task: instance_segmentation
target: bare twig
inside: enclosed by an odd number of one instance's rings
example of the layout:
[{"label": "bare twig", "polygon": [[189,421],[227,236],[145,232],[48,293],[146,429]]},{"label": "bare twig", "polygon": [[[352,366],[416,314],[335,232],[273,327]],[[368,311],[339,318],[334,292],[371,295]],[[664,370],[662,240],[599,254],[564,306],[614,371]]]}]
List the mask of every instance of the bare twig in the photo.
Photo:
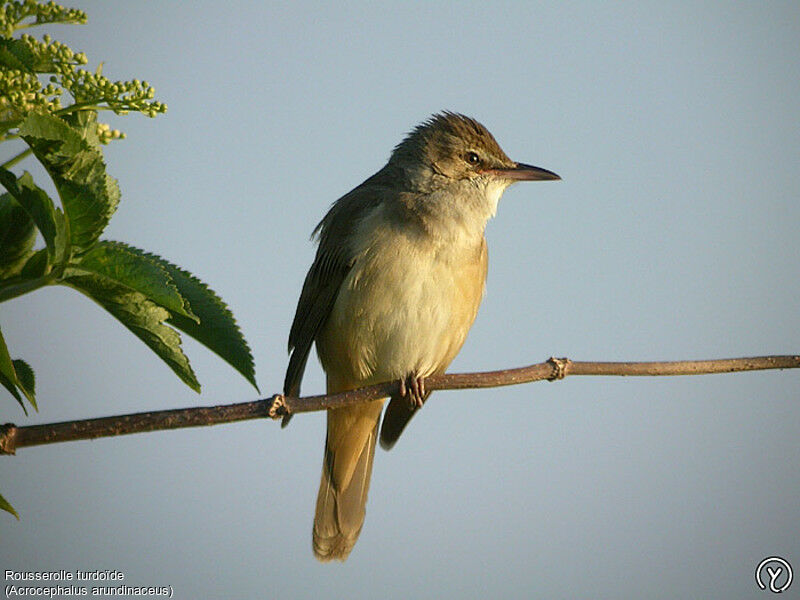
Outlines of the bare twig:
[{"label": "bare twig", "polygon": [[[17,449],[22,447],[151,431],[213,425],[266,417],[276,419],[291,414],[343,407],[393,395],[399,393],[399,382],[388,382],[338,394],[290,398],[278,394],[266,399],[227,405],[147,412],[118,416],[21,427],[10,424],[0,426],[0,454],[14,454]],[[427,378],[425,386],[428,391],[496,387],[543,380],[556,380],[571,375],[657,376],[692,375],[773,369],[800,368],[800,356],[785,355],[697,361],[651,362],[580,362],[562,358],[551,358],[545,362],[520,368],[486,372],[438,375]]]}]

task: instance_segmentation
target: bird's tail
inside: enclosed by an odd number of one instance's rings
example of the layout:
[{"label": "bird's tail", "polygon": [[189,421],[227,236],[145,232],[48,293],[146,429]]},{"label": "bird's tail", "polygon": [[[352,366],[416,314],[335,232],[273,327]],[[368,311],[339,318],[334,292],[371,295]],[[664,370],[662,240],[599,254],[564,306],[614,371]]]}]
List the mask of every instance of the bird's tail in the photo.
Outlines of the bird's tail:
[{"label": "bird's tail", "polygon": [[360,533],[365,517],[365,509],[383,399],[365,404],[328,411],[326,448],[313,528],[313,548],[315,556],[321,561],[338,560],[344,561],[352,549]]}]

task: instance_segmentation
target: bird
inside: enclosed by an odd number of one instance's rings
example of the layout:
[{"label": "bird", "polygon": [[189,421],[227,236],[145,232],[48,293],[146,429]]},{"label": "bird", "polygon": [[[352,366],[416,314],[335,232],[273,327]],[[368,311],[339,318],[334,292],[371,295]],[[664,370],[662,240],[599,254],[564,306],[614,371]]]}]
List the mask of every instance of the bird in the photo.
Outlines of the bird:
[{"label": "bird", "polygon": [[289,360],[284,383],[284,395],[297,398],[311,348],[313,344],[326,375],[326,392],[332,394],[386,381],[399,381],[399,392],[390,398],[378,437],[378,427],[385,399],[327,411],[326,443],[312,534],[314,556],[321,561],[347,560],[363,526],[376,443],[389,450],[428,396],[424,379],[444,372],[460,350],[475,319],[484,293],[488,262],[485,228],[506,188],[517,181],[560,180],[552,171],[511,160],[485,126],[471,117],[443,110],[418,125],[394,148],[385,166],[334,202],[312,233],[319,246],[304,282],[289,335]]}]

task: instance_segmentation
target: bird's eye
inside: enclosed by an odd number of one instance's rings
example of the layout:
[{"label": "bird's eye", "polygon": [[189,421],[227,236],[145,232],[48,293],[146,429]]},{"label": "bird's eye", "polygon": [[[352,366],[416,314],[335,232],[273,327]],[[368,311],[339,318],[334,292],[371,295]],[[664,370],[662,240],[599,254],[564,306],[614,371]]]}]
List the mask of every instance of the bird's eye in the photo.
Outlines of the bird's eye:
[{"label": "bird's eye", "polygon": [[480,164],[481,161],[479,156],[474,152],[469,152],[466,156],[467,162],[472,165],[476,165]]}]

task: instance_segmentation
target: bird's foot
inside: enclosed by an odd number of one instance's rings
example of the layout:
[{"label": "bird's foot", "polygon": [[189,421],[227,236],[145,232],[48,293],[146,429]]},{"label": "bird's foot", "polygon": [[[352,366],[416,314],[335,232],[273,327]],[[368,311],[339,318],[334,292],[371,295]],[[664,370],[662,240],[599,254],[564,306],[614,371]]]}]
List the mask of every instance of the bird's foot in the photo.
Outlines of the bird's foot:
[{"label": "bird's foot", "polygon": [[408,399],[409,405],[412,411],[422,407],[425,396],[425,378],[416,376],[412,374],[404,378],[400,378],[400,394]]}]

